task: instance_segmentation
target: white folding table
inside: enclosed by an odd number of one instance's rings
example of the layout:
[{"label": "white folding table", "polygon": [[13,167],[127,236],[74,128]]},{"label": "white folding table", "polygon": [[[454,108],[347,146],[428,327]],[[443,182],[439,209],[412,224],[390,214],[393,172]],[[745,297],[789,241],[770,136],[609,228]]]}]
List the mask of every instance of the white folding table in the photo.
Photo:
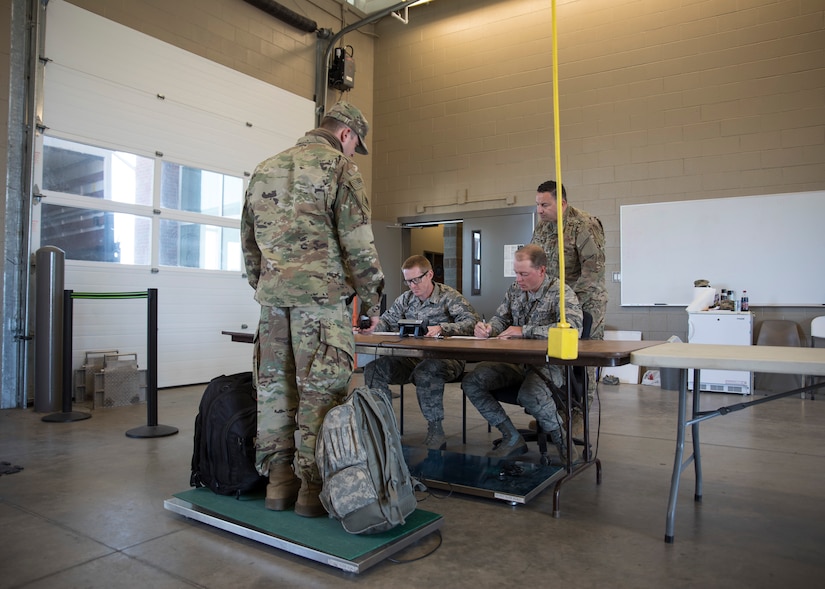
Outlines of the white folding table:
[{"label": "white folding table", "polygon": [[[702,480],[699,435],[699,424],[706,420],[769,401],[825,387],[823,382],[710,411],[700,411],[698,386],[700,369],[741,370],[759,372],[825,376],[825,348],[812,348],[765,346],[748,346],[680,343],[666,343],[631,352],[631,363],[647,367],[680,368],[677,434],[677,440],[666,522],[665,543],[674,542],[674,525],[676,504],[681,473],[690,463],[694,464],[696,483],[694,499],[700,502],[702,497]],[[692,411],[689,419],[687,415],[688,372],[695,369]],[[684,455],[686,426],[691,426],[693,451],[686,461]]]}]

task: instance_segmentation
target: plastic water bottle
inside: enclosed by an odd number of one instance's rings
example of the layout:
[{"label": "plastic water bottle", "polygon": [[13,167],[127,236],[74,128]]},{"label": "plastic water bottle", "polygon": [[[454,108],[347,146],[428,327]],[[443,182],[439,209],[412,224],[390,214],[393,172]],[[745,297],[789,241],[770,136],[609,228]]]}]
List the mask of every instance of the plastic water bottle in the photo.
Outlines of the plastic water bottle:
[{"label": "plastic water bottle", "polygon": [[749,302],[746,290],[743,290],[740,302],[740,305],[741,311],[749,311]]}]

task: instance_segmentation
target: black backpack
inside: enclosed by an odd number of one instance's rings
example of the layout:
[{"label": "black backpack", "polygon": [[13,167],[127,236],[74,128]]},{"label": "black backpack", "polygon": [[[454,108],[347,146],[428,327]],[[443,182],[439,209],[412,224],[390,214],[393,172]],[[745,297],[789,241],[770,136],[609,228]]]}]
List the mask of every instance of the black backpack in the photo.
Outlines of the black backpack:
[{"label": "black backpack", "polygon": [[259,474],[255,467],[255,438],[257,434],[257,404],[251,371],[228,376],[224,375],[214,378],[204,392],[195,421],[194,436],[194,448],[191,467],[190,485],[194,487],[207,487],[217,494],[237,496],[257,490],[265,486],[267,479]]}]

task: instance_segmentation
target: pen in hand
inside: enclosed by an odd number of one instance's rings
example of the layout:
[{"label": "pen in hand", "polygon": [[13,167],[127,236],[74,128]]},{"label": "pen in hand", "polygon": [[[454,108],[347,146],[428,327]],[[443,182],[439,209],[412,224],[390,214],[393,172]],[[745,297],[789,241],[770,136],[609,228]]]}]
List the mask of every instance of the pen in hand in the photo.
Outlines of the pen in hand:
[{"label": "pen in hand", "polygon": [[485,338],[490,337],[491,331],[491,326],[487,325],[486,318],[483,314],[482,319],[479,325],[476,326],[475,333],[475,337],[481,337]]}]

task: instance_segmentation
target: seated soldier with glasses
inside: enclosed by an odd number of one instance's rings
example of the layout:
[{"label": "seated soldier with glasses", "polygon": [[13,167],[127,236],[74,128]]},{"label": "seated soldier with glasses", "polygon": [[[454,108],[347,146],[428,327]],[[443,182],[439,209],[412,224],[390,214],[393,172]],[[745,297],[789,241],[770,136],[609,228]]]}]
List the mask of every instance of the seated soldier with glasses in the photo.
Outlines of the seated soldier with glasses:
[{"label": "seated soldier with glasses", "polygon": [[[428,259],[420,255],[413,255],[402,264],[402,273],[409,290],[398,297],[389,309],[378,318],[374,317],[370,328],[358,330],[362,333],[389,331],[399,332],[399,321],[404,319],[426,321],[427,329],[425,337],[435,337],[461,335],[472,335],[479,316],[462,294],[452,287],[433,281],[433,269]],[[446,448],[446,439],[442,425],[444,415],[443,398],[445,383],[457,380],[464,373],[465,361],[445,359],[427,359],[385,356],[381,356],[364,367],[364,381],[366,386],[379,389],[390,399],[391,393],[388,385],[414,383],[420,408],[428,423],[428,432],[425,443],[429,449],[442,450]]]}]

